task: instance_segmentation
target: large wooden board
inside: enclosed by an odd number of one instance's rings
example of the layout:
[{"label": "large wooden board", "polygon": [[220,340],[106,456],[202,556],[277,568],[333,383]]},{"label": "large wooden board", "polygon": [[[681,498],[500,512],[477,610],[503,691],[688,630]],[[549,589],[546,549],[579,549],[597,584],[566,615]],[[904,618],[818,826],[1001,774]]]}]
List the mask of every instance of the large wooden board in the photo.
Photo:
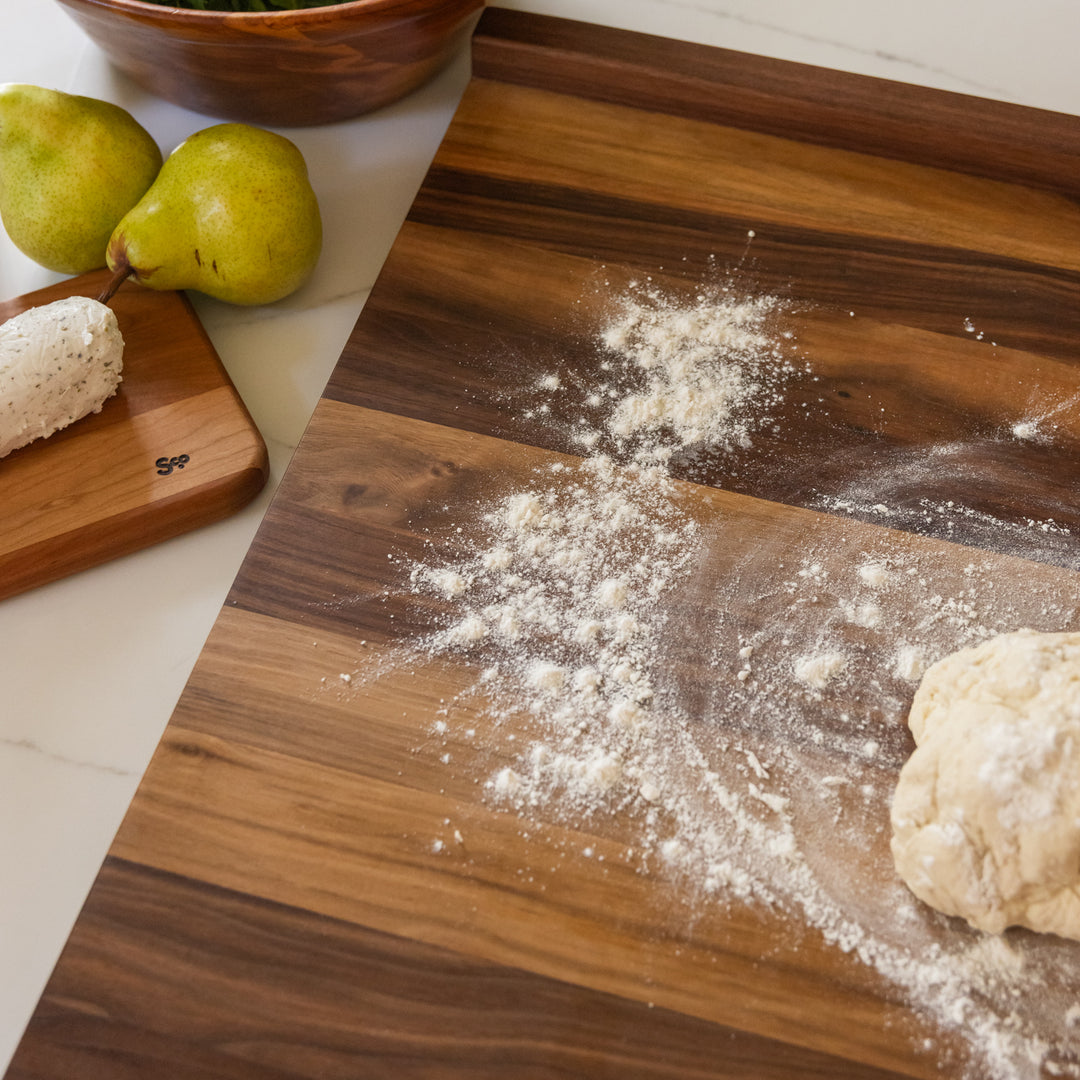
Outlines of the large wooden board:
[{"label": "large wooden board", "polygon": [[[473,80],[243,567],[14,1060],[8,1077],[175,1077],[973,1077],[1038,1075],[1040,1066],[1008,1054],[1016,1026],[1049,1036],[1048,1064],[1068,1076],[1077,1064],[1062,1020],[1080,982],[1077,946],[1016,931],[996,946],[915,906],[894,875],[888,853],[888,795],[911,744],[903,722],[914,682],[893,664],[903,643],[940,651],[985,630],[1076,627],[1080,521],[1075,502],[1080,432],[1078,121],[1000,105],[493,8],[476,31]],[[641,782],[617,808],[584,813],[556,797],[516,808],[489,785],[505,766],[527,773],[529,743],[551,746],[551,716],[484,674],[504,654],[430,644],[461,615],[455,583],[428,589],[422,568],[453,568],[497,547],[500,498],[525,493],[558,501],[588,488],[580,419],[614,377],[597,335],[636,280],[681,303],[725,286],[781,296],[796,365],[747,445],[671,457],[661,490],[617,464],[607,478],[694,551],[669,598],[651,667],[658,694],[641,760],[666,763],[670,802]],[[792,655],[837,640],[854,663],[846,677],[816,687],[791,679]],[[662,574],[657,548],[593,536],[612,576]],[[708,847],[733,805],[761,847]],[[663,812],[698,811],[666,846]]]},{"label": "large wooden board", "polygon": [[[117,393],[100,411],[48,438],[19,449],[0,462],[0,599],[107,561],[228,516],[248,503],[262,488],[268,476],[268,461],[263,441],[187,298],[182,293],[159,293],[126,283],[111,300],[125,343],[123,380]],[[102,269],[0,303],[0,320],[69,295],[99,296],[110,274]]]}]

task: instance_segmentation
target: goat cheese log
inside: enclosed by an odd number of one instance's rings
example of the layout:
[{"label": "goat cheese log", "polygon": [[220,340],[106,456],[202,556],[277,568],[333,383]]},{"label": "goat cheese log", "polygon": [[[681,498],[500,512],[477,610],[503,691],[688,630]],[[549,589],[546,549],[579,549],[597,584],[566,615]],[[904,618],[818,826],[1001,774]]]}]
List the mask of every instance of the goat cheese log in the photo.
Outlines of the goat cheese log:
[{"label": "goat cheese log", "polygon": [[112,309],[88,297],[71,297],[27,310],[0,325],[0,458],[37,439],[44,438],[86,416],[99,411],[105,401],[115,393],[121,381],[124,343]]}]

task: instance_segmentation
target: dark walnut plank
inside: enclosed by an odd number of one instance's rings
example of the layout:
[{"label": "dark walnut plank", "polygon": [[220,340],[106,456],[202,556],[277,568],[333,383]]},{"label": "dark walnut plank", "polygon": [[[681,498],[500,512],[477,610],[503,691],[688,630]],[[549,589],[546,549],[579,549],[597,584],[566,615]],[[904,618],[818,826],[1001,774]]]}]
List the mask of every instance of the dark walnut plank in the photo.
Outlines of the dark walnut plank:
[{"label": "dark walnut plank", "polygon": [[462,100],[453,127],[435,159],[438,165],[503,179],[527,179],[538,185],[554,184],[600,196],[639,200],[698,213],[722,210],[741,214],[750,227],[760,224],[828,228],[845,236],[918,241],[1021,259],[1075,271],[1080,265],[1074,241],[1080,232],[1080,210],[1071,198],[998,180],[972,177],[937,168],[679,117],[657,117],[642,100],[636,108],[581,100],[547,91],[473,79]]},{"label": "dark walnut plank", "polygon": [[[886,503],[932,534],[918,512],[919,501],[960,498],[980,511],[1011,522],[1052,518],[1074,534],[1080,532],[1080,510],[1071,494],[1080,461],[1080,368],[1070,359],[1008,347],[1005,334],[996,346],[962,331],[954,336],[904,324],[903,314],[884,311],[875,319],[796,295],[776,323],[794,334],[795,353],[811,370],[790,379],[782,402],[772,408],[777,430],[755,432],[750,447],[675,457],[675,475],[792,505],[822,507],[837,499]],[[588,391],[605,383],[598,337],[610,310],[638,268],[598,267],[594,261],[502,237],[450,232],[427,225],[407,224],[326,391],[329,397],[565,452],[580,452],[575,436],[580,417],[596,422],[582,403]],[[1055,425],[1052,443],[1022,442],[1009,436],[1014,422],[1049,412]],[[652,276],[674,296],[690,299],[699,292],[700,278]],[[554,396],[537,390],[541,378],[555,373],[572,391]],[[969,520],[969,542],[991,547],[1003,541],[994,531],[979,531]],[[1044,556],[1068,563],[1073,558],[1071,541]],[[935,469],[919,468],[930,453],[936,453]],[[614,451],[608,440],[596,449]]]},{"label": "dark walnut plank", "polygon": [[410,221],[480,235],[498,236],[587,258],[607,260],[666,282],[677,273],[687,280],[697,274],[705,283],[718,278],[716,266],[740,268],[735,277],[748,287],[786,297],[798,282],[813,290],[814,303],[826,308],[856,309],[860,317],[903,324],[957,337],[968,318],[994,335],[1007,326],[1011,347],[1073,359],[1080,318],[1071,299],[1077,290],[1078,274],[1003,255],[912,240],[859,237],[857,242],[825,221],[816,227],[779,224],[759,216],[752,245],[747,243],[748,215],[744,208],[705,212],[662,206],[639,197],[601,195],[556,184],[541,185],[527,177],[497,178],[481,173],[443,167],[436,161],[409,214]]},{"label": "dark walnut plank", "polygon": [[[367,662],[358,643],[407,643],[419,638],[448,613],[446,604],[421,595],[410,596],[409,573],[414,563],[458,559],[479,544],[481,528],[470,509],[521,488],[551,462],[575,462],[573,457],[449,427],[323,400],[306,437],[304,457],[296,459],[282,482],[282,496],[256,537],[228,603],[311,628],[313,645],[327,632],[351,638],[358,664]],[[922,564],[956,565],[961,576],[973,553],[955,545],[742,495],[736,491],[685,485],[682,505],[700,522],[725,522],[710,533],[710,558],[715,561],[685,604],[689,613],[708,621],[731,600],[713,584],[736,576],[746,581],[747,595],[770,584],[769,560],[792,566],[799,553],[834,550],[840,567],[852,567],[863,553],[879,547]],[[982,552],[978,561],[1003,581],[1031,581],[1031,594],[1017,597],[1016,622],[1051,628],[1047,620],[1067,621],[1073,609],[1042,612],[1046,595],[1069,587],[1075,571],[1031,563],[1026,557]],[[743,602],[736,613],[751,625],[768,621],[772,611]],[[936,584],[942,596],[963,590],[962,577],[946,576]],[[893,631],[898,637],[915,613],[903,614]],[[1066,553],[1075,553],[1076,539],[1061,538]],[[233,704],[238,713],[249,707],[243,698]]]},{"label": "dark walnut plank", "polygon": [[737,1080],[810,1080],[843,1074],[851,1080],[886,1080],[899,1074],[862,1067],[619,998],[596,993],[295,909],[110,859],[106,863],[64,954],[61,977],[54,980],[7,1075],[10,1080],[78,1077],[82,1080],[120,1080],[159,1074],[173,1080],[390,1080],[448,1078],[554,1080],[568,1075],[653,1080],[711,1076]]}]

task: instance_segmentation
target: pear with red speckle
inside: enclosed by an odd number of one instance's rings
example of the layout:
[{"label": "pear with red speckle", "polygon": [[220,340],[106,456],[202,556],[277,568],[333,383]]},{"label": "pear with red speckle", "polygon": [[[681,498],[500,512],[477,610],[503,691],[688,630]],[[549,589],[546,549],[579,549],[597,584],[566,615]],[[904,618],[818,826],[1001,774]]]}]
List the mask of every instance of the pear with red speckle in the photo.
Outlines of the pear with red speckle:
[{"label": "pear with red speckle", "polygon": [[271,303],[293,292],[307,280],[319,259],[323,228],[318,204],[301,151],[288,138],[261,128],[239,123],[224,123],[199,131],[180,144],[166,160],[150,189],[118,224],[108,244],[107,259],[115,277],[105,298],[126,278],[157,290],[193,289],[233,304],[254,305]]}]

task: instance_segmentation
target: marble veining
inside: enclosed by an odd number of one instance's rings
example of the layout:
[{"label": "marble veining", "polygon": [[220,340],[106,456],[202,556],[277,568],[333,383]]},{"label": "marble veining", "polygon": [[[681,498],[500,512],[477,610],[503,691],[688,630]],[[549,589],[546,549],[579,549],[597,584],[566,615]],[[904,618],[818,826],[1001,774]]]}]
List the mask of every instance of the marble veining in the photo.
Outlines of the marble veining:
[{"label": "marble veining", "polygon": [[52,750],[28,738],[10,738],[0,735],[0,754],[15,752],[27,752],[38,756],[47,761],[81,769],[90,769],[117,776],[132,777],[141,776],[142,770],[133,770],[109,762],[75,758],[67,754]]},{"label": "marble veining", "polygon": [[836,49],[854,56],[869,57],[898,68],[897,77],[904,76],[906,81],[913,81],[914,74],[919,73],[945,79],[979,95],[998,97],[1006,92],[1000,85],[987,83],[968,77],[957,71],[922,61],[914,57],[903,55],[884,48],[866,48],[839,38],[798,30],[739,12],[713,8],[706,4],[690,3],[685,0],[657,0],[668,7],[689,11],[706,13],[717,19],[728,20],[766,31],[783,39]]}]

